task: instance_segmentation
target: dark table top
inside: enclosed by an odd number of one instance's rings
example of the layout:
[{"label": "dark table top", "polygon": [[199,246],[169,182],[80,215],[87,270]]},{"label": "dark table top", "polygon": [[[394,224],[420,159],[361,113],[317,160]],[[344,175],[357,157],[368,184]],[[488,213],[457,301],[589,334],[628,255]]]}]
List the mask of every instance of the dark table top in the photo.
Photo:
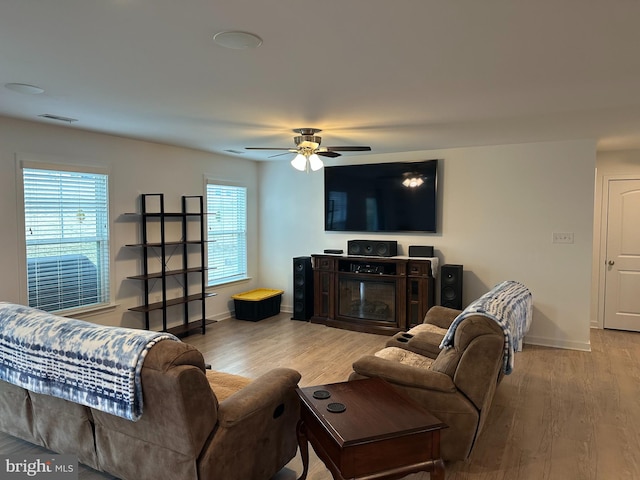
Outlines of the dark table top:
[{"label": "dark table top", "polygon": [[[375,378],[347,382],[298,388],[297,392],[309,411],[342,447],[391,438],[416,433],[446,428],[446,424],[443,423],[418,403],[383,380]],[[346,408],[343,413],[335,413],[328,411],[327,406],[336,403],[343,404]],[[318,391],[329,391],[330,397],[325,399],[315,398],[313,394]]]}]

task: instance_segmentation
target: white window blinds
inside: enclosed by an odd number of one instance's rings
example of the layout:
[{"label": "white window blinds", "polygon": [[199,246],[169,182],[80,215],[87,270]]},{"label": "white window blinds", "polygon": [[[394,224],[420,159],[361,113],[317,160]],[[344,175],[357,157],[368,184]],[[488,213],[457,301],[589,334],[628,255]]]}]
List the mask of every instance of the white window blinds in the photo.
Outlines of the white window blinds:
[{"label": "white window blinds", "polygon": [[49,311],[56,311],[105,304],[110,302],[109,258],[108,176],[101,174],[51,169],[23,168],[25,233],[27,266],[28,300],[30,306]]},{"label": "white window blinds", "polygon": [[247,191],[245,187],[207,183],[207,217],[208,251],[208,286],[217,285],[247,278],[247,234],[246,230],[247,204]]}]

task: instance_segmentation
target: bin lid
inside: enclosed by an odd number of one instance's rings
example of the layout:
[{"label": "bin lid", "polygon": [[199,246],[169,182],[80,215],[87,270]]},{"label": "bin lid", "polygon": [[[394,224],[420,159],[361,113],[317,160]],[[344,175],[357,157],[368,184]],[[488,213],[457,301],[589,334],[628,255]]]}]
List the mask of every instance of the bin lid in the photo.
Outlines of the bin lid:
[{"label": "bin lid", "polygon": [[285,292],[282,290],[261,288],[236,294],[232,295],[232,298],[236,300],[253,301],[259,301],[279,295],[283,294]]}]

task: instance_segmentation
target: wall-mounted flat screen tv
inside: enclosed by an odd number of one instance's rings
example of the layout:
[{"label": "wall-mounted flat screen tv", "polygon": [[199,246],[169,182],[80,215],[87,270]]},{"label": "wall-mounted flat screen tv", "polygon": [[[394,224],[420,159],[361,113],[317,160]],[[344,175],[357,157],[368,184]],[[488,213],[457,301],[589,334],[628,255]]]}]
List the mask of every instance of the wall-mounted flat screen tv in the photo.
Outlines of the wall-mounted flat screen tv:
[{"label": "wall-mounted flat screen tv", "polygon": [[437,229],[437,181],[438,159],[418,162],[404,162],[332,166],[325,167],[324,199],[325,231],[362,232],[424,232],[435,233]]}]

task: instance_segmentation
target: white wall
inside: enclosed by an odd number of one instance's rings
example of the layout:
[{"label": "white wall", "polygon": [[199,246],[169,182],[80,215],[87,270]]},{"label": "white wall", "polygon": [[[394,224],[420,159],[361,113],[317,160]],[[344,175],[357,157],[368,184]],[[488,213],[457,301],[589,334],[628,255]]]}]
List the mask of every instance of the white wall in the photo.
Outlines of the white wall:
[{"label": "white wall", "polygon": [[[142,301],[142,282],[125,278],[141,273],[141,251],[123,245],[140,242],[139,219],[122,217],[124,213],[139,211],[139,193],[164,193],[167,211],[180,211],[180,195],[193,195],[204,194],[204,176],[227,181],[239,181],[248,187],[249,219],[249,272],[253,280],[215,289],[219,295],[207,300],[207,318],[225,318],[229,316],[230,295],[256,287],[258,274],[257,249],[258,242],[257,197],[258,187],[256,162],[197,151],[38,123],[20,121],[0,117],[0,246],[0,263],[3,273],[0,277],[0,301],[26,302],[22,295],[25,289],[20,282],[22,238],[18,231],[18,216],[15,153],[25,159],[107,167],[110,171],[110,196],[111,236],[113,259],[113,293],[117,308],[110,312],[92,316],[91,322],[141,328],[144,324],[142,314],[127,311]],[[173,307],[178,309],[175,314],[180,322],[181,307]]]},{"label": "white wall", "polygon": [[592,303],[591,327],[603,328],[604,302],[604,271],[602,267],[605,261],[606,245],[601,241],[602,235],[606,233],[606,213],[603,200],[603,192],[606,191],[605,184],[607,177],[620,177],[640,179],[640,150],[623,150],[619,151],[600,152],[597,154],[596,169],[596,175],[594,227],[594,243],[593,262],[594,266],[591,295]]},{"label": "white wall", "polygon": [[[590,303],[594,191],[595,141],[568,141],[544,143],[464,148],[385,155],[352,155],[330,160],[330,164],[412,161],[442,158],[439,185],[441,204],[440,234],[385,235],[328,233],[323,230],[323,172],[306,174],[295,171],[286,161],[260,164],[259,216],[261,220],[260,263],[260,286],[285,290],[283,309],[292,310],[292,257],[320,253],[327,248],[346,248],[348,239],[367,238],[399,240],[400,254],[406,254],[409,245],[433,245],[442,263],[464,264],[464,302],[469,303],[503,280],[510,279],[522,282],[532,291],[534,300],[534,318],[526,343],[589,350]],[[574,232],[574,244],[552,244],[552,232]]]},{"label": "white wall", "polygon": [[[590,302],[594,190],[595,144],[590,140],[438,150],[389,155],[351,155],[329,161],[333,164],[442,159],[439,185],[442,204],[439,234],[381,235],[326,233],[323,229],[323,172],[308,175],[291,169],[287,161],[260,163],[175,147],[0,117],[0,263],[3,273],[0,279],[0,300],[20,302],[23,289],[19,281],[21,244],[18,226],[15,153],[38,160],[101,166],[110,168],[114,293],[117,309],[90,318],[97,323],[141,327],[141,315],[127,310],[141,301],[141,284],[125,277],[140,273],[140,252],[123,246],[140,240],[138,224],[121,216],[137,209],[139,193],[165,192],[170,208],[179,208],[179,195],[203,193],[204,175],[230,181],[242,181],[249,189],[249,272],[253,280],[217,289],[219,295],[207,301],[208,318],[228,317],[233,293],[260,287],[284,289],[283,310],[291,309],[292,257],[320,253],[327,248],[346,248],[347,240],[355,238],[397,239],[404,255],[409,245],[434,245],[441,262],[464,264],[464,301],[470,302],[504,279],[521,280],[534,294],[534,320],[526,342],[579,349],[589,349]],[[554,231],[575,233],[574,245],[552,245],[550,236]]]}]

